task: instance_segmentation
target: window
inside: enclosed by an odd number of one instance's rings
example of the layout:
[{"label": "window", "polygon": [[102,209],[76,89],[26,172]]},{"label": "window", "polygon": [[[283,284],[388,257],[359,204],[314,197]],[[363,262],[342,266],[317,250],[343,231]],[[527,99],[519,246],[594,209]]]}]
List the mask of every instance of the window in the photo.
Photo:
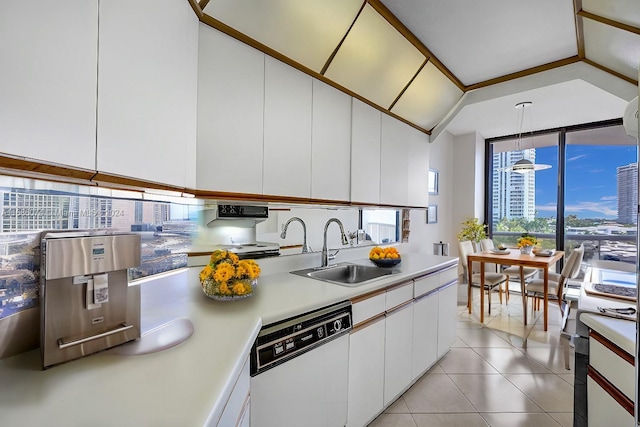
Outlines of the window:
[{"label": "window", "polygon": [[[609,259],[636,262],[636,213],[638,186],[637,155],[636,140],[626,135],[619,119],[605,122],[535,133],[530,140],[522,143],[518,151],[515,136],[487,140],[487,151],[490,155],[489,180],[486,190],[487,209],[490,233],[497,243],[514,244],[519,235],[526,231],[536,235],[541,241],[544,248],[562,248],[566,250],[582,243],[585,247],[585,259]],[[523,175],[503,170],[515,161],[522,157],[553,166],[549,169]]]}]

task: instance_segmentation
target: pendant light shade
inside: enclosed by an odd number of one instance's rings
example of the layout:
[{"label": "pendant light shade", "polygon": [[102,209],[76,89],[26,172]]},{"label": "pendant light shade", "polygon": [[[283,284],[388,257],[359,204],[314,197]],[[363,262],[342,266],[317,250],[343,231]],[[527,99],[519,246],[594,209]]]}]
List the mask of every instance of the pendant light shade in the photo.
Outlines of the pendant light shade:
[{"label": "pendant light shade", "polygon": [[[551,168],[551,165],[541,164],[535,164],[529,160],[524,158],[517,161],[511,166],[502,169],[507,172],[513,172],[523,174]],[[515,107],[518,111],[518,122],[519,130],[517,142],[517,151],[524,151],[521,144],[525,110],[532,106],[532,102],[528,101],[516,103]]]}]

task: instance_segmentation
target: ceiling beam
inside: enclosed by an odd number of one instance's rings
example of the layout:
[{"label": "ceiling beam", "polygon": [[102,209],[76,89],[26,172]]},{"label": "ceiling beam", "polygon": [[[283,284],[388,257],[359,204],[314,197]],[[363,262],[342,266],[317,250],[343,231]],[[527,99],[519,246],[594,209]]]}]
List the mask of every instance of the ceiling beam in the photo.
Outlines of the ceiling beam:
[{"label": "ceiling beam", "polygon": [[447,77],[460,89],[464,91],[465,85],[434,55],[397,17],[396,18],[380,0],[367,0],[367,3],[371,5],[377,12],[415,47]]},{"label": "ceiling beam", "polygon": [[576,55],[571,57],[538,66],[506,75],[485,81],[470,85],[465,87],[464,92],[485,87],[534,74],[546,71],[581,61],[580,57]]},{"label": "ceiling beam", "polygon": [[577,50],[579,58],[584,58],[586,54],[585,53],[585,44],[583,24],[583,19],[579,16],[578,12],[582,10],[582,0],[574,0],[574,21],[575,19],[576,34]]},{"label": "ceiling beam", "polygon": [[606,67],[587,58],[584,58],[583,61],[588,64],[606,72],[626,81],[632,84],[637,86],[638,85],[638,81],[627,76],[610,69]]},{"label": "ceiling beam", "polygon": [[607,18],[587,12],[583,10],[580,10],[576,13],[581,17],[596,21],[604,24],[610,26],[630,32],[635,34],[640,35],[640,28],[636,27],[626,24]]}]

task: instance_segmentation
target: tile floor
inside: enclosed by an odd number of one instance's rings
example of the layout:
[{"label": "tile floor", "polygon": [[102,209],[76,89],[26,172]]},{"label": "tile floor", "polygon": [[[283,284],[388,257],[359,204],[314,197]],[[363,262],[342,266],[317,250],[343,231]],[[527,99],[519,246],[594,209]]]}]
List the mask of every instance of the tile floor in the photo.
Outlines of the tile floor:
[{"label": "tile floor", "polygon": [[560,312],[556,302],[550,302],[548,332],[543,331],[542,313],[537,311],[532,319],[530,304],[528,308],[529,316],[527,327],[523,324],[521,295],[512,293],[508,304],[499,304],[497,292],[493,297],[492,314],[487,317],[485,305],[485,324],[479,323],[479,290],[474,287],[473,312],[470,316],[466,308],[466,284],[459,287],[457,341],[446,355],[383,413],[371,423],[369,427],[434,427],[517,426],[521,427],[572,426],[573,412],[573,348],[571,352],[571,370],[566,370],[559,339]]}]

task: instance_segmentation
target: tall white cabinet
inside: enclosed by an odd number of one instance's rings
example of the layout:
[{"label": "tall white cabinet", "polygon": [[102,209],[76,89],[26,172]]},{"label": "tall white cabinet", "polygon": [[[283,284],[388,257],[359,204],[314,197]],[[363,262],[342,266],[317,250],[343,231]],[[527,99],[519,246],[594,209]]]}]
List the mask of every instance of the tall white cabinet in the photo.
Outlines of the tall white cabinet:
[{"label": "tall white cabinet", "polygon": [[407,184],[409,177],[408,172],[409,158],[409,146],[406,137],[407,125],[383,113],[381,124],[381,143],[380,190],[380,202],[386,204],[401,206],[406,205],[408,201],[408,189]]},{"label": "tall white cabinet", "polygon": [[309,198],[311,185],[311,134],[312,78],[277,60],[267,56],[265,60],[265,95],[264,118],[264,151],[263,194],[276,195]]},{"label": "tall white cabinet", "polygon": [[354,98],[352,102],[351,125],[351,202],[376,204],[380,202],[381,148],[381,112],[359,100]]},{"label": "tall white cabinet", "polygon": [[262,194],[263,155],[264,65],[264,54],[204,24],[200,24],[198,77],[197,164],[197,189],[243,193]]},{"label": "tall white cabinet", "polygon": [[198,42],[198,19],[187,2],[180,0],[142,0],[133,2],[122,0],[100,1],[99,53],[98,58],[97,166],[98,171],[184,187],[195,185],[195,155]]},{"label": "tall white cabinet", "polygon": [[346,201],[350,201],[351,133],[351,97],[340,91],[314,78],[313,86],[312,122],[311,185],[311,197],[317,199],[324,199]]},{"label": "tall white cabinet", "polygon": [[2,63],[2,76],[0,83],[0,153],[4,153],[91,170],[95,169],[96,139],[96,105],[98,26],[98,2],[83,0],[62,0],[53,2],[0,1],[0,56]]}]

